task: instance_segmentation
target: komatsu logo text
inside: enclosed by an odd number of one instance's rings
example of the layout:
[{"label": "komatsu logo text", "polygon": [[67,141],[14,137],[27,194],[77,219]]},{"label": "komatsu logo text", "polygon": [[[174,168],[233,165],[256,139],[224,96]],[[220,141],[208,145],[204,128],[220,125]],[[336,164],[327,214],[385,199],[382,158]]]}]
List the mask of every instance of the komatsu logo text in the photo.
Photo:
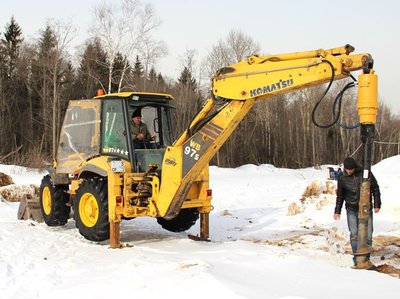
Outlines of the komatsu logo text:
[{"label": "komatsu logo text", "polygon": [[294,83],[293,79],[283,80],[282,79],[277,82],[272,84],[261,87],[251,90],[250,91],[250,96],[253,97],[255,97],[264,94],[279,90],[290,86]]}]

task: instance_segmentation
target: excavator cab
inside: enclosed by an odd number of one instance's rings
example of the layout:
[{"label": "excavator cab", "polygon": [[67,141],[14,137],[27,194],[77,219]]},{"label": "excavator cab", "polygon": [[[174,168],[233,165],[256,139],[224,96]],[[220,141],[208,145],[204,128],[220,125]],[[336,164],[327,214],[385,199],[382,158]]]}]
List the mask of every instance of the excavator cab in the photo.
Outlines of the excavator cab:
[{"label": "excavator cab", "polygon": [[[113,95],[101,96],[102,105],[101,146],[101,154],[113,156],[128,160],[132,163],[132,172],[145,172],[150,164],[158,164],[158,172],[160,172],[163,158],[166,147],[171,145],[174,140],[171,113],[173,107],[172,102],[173,98],[169,95],[163,94],[137,93],[124,93]],[[150,134],[155,136],[154,140],[144,140],[139,142],[134,140],[132,129],[133,126],[132,119],[133,114],[140,114],[142,117],[142,121],[147,127]]]},{"label": "excavator cab", "polygon": [[[70,101],[65,117],[63,126],[61,131],[56,164],[56,173],[71,174],[84,161],[96,156],[103,155],[122,159],[131,162],[133,172],[144,172],[152,164],[159,165],[158,171],[160,171],[166,146],[172,145],[173,133],[171,113],[173,99],[170,95],[150,93],[119,93],[99,96],[90,100],[78,100]],[[140,113],[143,121],[151,134],[155,135],[155,139],[146,141],[139,145],[132,140],[132,121],[131,117],[133,113]]]}]

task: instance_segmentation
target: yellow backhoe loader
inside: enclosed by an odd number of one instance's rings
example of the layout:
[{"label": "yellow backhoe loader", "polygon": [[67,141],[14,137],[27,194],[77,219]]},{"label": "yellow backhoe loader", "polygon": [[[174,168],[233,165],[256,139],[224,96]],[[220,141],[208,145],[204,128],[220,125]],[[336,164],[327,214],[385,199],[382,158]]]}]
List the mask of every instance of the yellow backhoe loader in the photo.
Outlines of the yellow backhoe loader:
[{"label": "yellow backhoe loader", "polygon": [[[200,233],[197,237],[203,240],[209,239],[209,217],[212,194],[209,185],[209,162],[256,102],[311,86],[328,83],[328,89],[334,80],[350,77],[353,71],[362,71],[358,80],[358,107],[363,138],[365,142],[365,184],[368,184],[371,161],[370,147],[377,111],[377,77],[372,69],[373,61],[369,54],[352,54],[354,47],[348,45],[332,49],[263,56],[252,56],[240,62],[218,70],[212,79],[211,96],[178,139],[174,141],[171,115],[174,99],[169,94],[129,92],[103,95],[87,100],[74,100],[69,102],[60,136],[57,156],[54,161],[54,166],[42,180],[40,191],[40,204],[45,224],[52,226],[61,226],[67,222],[72,207],[77,228],[86,239],[94,241],[110,240],[110,248],[120,247],[120,220],[144,216],[155,217],[160,225],[169,231],[178,232],[187,230],[200,218]],[[150,132],[154,132],[156,137],[137,145],[133,131],[131,115],[140,113]],[[362,210],[369,215],[367,207]],[[369,192],[369,188],[363,188],[364,192]]]}]

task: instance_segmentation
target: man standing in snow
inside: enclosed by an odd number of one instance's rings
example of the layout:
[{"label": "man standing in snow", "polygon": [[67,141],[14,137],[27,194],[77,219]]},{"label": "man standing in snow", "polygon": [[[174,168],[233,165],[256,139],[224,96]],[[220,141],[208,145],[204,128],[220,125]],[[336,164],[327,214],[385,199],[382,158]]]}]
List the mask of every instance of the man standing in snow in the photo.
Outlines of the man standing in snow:
[{"label": "man standing in snow", "polygon": [[[358,218],[360,194],[360,188],[362,180],[362,169],[358,166],[356,161],[353,158],[349,157],[345,159],[343,164],[344,170],[343,174],[338,177],[336,204],[334,214],[334,219],[339,221],[343,203],[346,202],[345,204],[347,215],[347,221],[350,234],[350,241],[353,253],[354,255],[357,251]],[[379,212],[381,205],[379,185],[371,172],[371,194],[370,198],[371,204],[375,213]],[[373,221],[372,217],[372,209],[368,223],[367,236],[367,245],[372,246]],[[354,256],[353,260],[356,267],[356,258]],[[372,195],[374,199],[373,206],[372,203]],[[368,253],[367,257],[368,261],[370,256]]]}]

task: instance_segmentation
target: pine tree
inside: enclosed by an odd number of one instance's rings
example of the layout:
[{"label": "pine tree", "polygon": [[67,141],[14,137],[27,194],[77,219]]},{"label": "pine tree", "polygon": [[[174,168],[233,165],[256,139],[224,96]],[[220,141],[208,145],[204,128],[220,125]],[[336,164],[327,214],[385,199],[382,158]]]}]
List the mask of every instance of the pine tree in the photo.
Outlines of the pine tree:
[{"label": "pine tree", "polygon": [[174,119],[177,132],[181,132],[186,128],[188,124],[193,118],[195,114],[199,109],[200,104],[198,95],[196,87],[196,80],[192,76],[189,67],[185,66],[181,73],[176,86],[177,91],[175,95],[176,99],[176,111],[174,115]]},{"label": "pine tree", "polygon": [[192,77],[192,74],[188,67],[185,66],[178,80],[178,83],[182,86],[184,86],[194,91],[196,90],[197,86],[196,80]]},{"label": "pine tree", "polygon": [[61,110],[61,115],[63,115],[63,113],[67,105],[69,99],[75,99],[79,98],[79,94],[75,87],[74,86],[77,79],[76,71],[74,67],[70,61],[69,60],[66,64],[65,68],[61,75],[60,81],[60,85],[61,89],[60,94],[62,95],[60,99]]},{"label": "pine tree", "polygon": [[149,72],[148,76],[148,80],[151,82],[154,82],[154,84],[157,80],[157,74],[154,68],[155,67],[152,67]]},{"label": "pine tree", "polygon": [[6,103],[5,86],[6,74],[5,69],[6,71],[5,62],[5,41],[1,37],[1,31],[0,33],[0,144],[5,145],[0,148],[0,157],[8,151],[6,141],[7,137],[6,128],[7,121],[6,120],[7,115],[6,114]]},{"label": "pine tree", "polygon": [[112,90],[112,92],[117,92],[124,89],[130,86],[131,86],[131,82],[133,79],[133,77],[130,64],[129,63],[126,56],[122,55],[122,53],[118,52],[115,58],[113,66]]},{"label": "pine tree", "polygon": [[[5,103],[6,98],[4,94],[4,87],[6,75],[5,58],[5,42],[1,37],[1,31],[0,34],[0,144],[4,144],[5,136]],[[3,146],[1,149],[0,147],[0,155],[5,152],[5,150]]]},{"label": "pine tree", "polygon": [[156,83],[157,81],[157,90],[158,92],[162,92],[164,93],[168,92],[167,89],[167,85],[161,73],[160,72],[157,76]]},{"label": "pine tree", "polygon": [[1,93],[3,97],[0,101],[2,116],[4,117],[0,122],[4,130],[4,135],[7,140],[6,144],[2,142],[7,151],[11,151],[24,145],[24,131],[30,126],[20,118],[15,118],[16,115],[24,117],[29,106],[27,104],[27,90],[26,86],[23,82],[23,78],[17,77],[18,69],[20,48],[23,40],[22,35],[22,31],[13,16],[5,28],[4,39],[2,42],[1,53],[2,59],[1,83],[0,83],[2,91]]},{"label": "pine tree", "polygon": [[100,88],[105,90],[108,80],[108,76],[107,57],[105,52],[101,46],[100,41],[96,39],[93,41],[88,43],[84,52],[82,56],[78,72],[76,85],[76,89],[80,91],[79,97],[86,98],[91,98],[96,94],[96,90]]},{"label": "pine tree", "polygon": [[34,126],[38,136],[41,136],[41,142],[43,148],[39,149],[45,153],[51,153],[52,143],[52,117],[52,104],[50,99],[53,99],[53,94],[52,71],[51,62],[56,55],[55,53],[56,49],[56,40],[55,35],[51,27],[47,25],[44,31],[43,30],[39,39],[37,52],[35,57],[32,62],[32,83],[33,93],[32,97],[33,107],[33,114],[37,116]]},{"label": "pine tree", "polygon": [[161,73],[160,72],[157,76],[157,78],[158,84],[163,85],[165,86],[166,84],[164,79]]},{"label": "pine tree", "polygon": [[115,57],[113,65],[113,70],[111,88],[111,92],[117,92],[118,90],[118,86],[119,82],[120,82],[124,67],[124,63],[125,63],[123,55],[119,52],[118,52]]},{"label": "pine tree", "polygon": [[4,34],[5,40],[6,64],[6,71],[8,76],[11,77],[14,75],[16,66],[16,58],[17,60],[20,45],[23,40],[22,37],[22,30],[13,17],[11,17],[10,23],[6,26],[6,30]]},{"label": "pine tree", "polygon": [[135,90],[140,90],[142,85],[141,83],[143,78],[144,73],[144,69],[142,64],[140,60],[139,61],[139,57],[137,54],[136,59],[134,64],[133,73],[133,80],[135,88]]}]

